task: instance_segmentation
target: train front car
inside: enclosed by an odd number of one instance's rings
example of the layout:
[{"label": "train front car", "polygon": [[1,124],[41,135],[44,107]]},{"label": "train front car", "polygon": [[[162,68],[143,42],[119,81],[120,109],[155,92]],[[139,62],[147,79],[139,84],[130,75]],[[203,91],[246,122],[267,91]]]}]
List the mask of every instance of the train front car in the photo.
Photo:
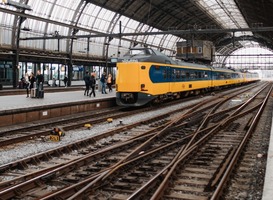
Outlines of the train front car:
[{"label": "train front car", "polygon": [[[156,97],[153,90],[154,90],[155,85],[153,85],[149,76],[149,71],[151,66],[155,66],[163,63],[166,64],[171,64],[171,59],[163,55],[152,49],[148,48],[133,48],[123,57],[118,59],[117,66],[116,89],[116,102],[118,105],[130,107],[137,106],[141,106],[153,101]],[[168,83],[166,83],[167,88]]]}]

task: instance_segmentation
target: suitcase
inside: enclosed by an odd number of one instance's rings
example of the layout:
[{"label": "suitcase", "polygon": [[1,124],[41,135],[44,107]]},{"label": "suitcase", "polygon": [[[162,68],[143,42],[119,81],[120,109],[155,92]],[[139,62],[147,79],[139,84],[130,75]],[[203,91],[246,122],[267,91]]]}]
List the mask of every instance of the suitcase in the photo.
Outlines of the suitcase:
[{"label": "suitcase", "polygon": [[32,98],[36,98],[36,88],[32,88],[30,91],[30,97]]},{"label": "suitcase", "polygon": [[38,98],[44,98],[44,90],[42,90],[38,92]]}]

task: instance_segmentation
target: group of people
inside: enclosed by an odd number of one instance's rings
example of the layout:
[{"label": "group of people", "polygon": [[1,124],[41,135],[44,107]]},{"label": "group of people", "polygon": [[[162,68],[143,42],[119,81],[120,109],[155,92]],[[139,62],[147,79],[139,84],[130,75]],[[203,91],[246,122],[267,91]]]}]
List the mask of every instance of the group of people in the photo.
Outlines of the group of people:
[{"label": "group of people", "polygon": [[[29,73],[31,74],[26,73],[21,79],[22,84],[23,82],[23,87],[26,88],[27,96],[27,98],[30,97],[30,93],[34,88],[37,91],[34,97],[39,97],[38,93],[43,90],[44,77],[42,75],[40,70],[38,70],[37,73],[36,78],[33,72]],[[93,73],[86,72],[85,77],[84,75],[85,88],[84,95],[91,97],[91,96],[96,97],[95,89],[96,85],[96,81],[95,74]],[[107,77],[105,72],[104,71],[100,79],[101,84],[102,94],[107,94],[106,89],[106,84],[110,92],[112,92],[113,77],[109,73]],[[65,77],[64,82],[66,87],[68,79],[69,78]]]},{"label": "group of people", "polygon": [[106,84],[109,90],[109,92],[112,92],[112,89],[113,79],[111,74],[108,74],[108,76],[106,76],[106,72],[103,72],[103,73],[100,80],[102,88],[102,94],[107,94],[106,89]]},{"label": "group of people", "polygon": [[[84,75],[85,88],[84,95],[86,95],[90,97],[91,97],[92,93],[93,95],[94,98],[96,96],[95,91],[96,81],[94,73],[93,75],[92,73],[90,77],[89,71],[88,73],[87,71],[85,77]],[[90,88],[91,88],[91,92],[89,93]]]},{"label": "group of people", "polygon": [[38,91],[35,96],[35,97],[39,97],[38,94],[39,91],[42,91],[43,89],[44,78],[39,69],[37,72],[36,78],[33,72],[29,73],[31,74],[26,73],[25,76],[22,77],[21,80],[23,82],[23,86],[26,90],[27,94],[26,98],[30,97],[30,93],[31,89],[37,88]]},{"label": "group of people", "polygon": [[[85,88],[84,95],[91,97],[92,93],[94,97],[96,96],[95,93],[96,79],[94,73],[90,74],[92,75],[90,76],[89,72],[86,72],[86,75],[84,76]],[[106,76],[106,72],[103,72],[103,73],[100,79],[101,87],[102,91],[102,94],[107,94],[106,89],[106,84],[110,92],[112,92],[112,90],[113,78],[111,74],[108,74],[108,76]],[[91,92],[89,93],[90,88],[91,88]]]}]

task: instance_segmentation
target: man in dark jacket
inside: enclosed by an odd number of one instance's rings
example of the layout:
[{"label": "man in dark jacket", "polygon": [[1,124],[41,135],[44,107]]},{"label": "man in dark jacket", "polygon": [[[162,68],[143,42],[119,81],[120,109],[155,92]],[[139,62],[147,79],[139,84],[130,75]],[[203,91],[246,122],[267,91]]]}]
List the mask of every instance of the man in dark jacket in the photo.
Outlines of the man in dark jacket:
[{"label": "man in dark jacket", "polygon": [[102,88],[102,94],[107,94],[106,91],[106,72],[103,72],[103,73],[100,80]]},{"label": "man in dark jacket", "polygon": [[43,98],[44,96],[43,90],[44,76],[42,75],[40,70],[37,71],[36,80],[36,84],[37,88],[36,95],[37,98]]},{"label": "man in dark jacket", "polygon": [[94,74],[91,75],[90,83],[91,91],[89,96],[90,98],[93,93],[94,98],[96,96],[95,92],[96,80]]}]

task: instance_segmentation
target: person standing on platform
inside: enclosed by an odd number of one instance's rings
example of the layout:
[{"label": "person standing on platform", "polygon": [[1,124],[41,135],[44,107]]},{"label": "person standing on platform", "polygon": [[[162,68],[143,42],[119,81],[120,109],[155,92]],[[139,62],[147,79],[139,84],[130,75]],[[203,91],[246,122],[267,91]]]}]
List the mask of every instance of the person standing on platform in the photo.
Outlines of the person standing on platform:
[{"label": "person standing on platform", "polygon": [[66,75],[63,80],[64,81],[65,89],[67,87],[68,77]]},{"label": "person standing on platform", "polygon": [[42,75],[40,70],[37,71],[36,80],[36,84],[37,88],[36,95],[37,98],[43,98],[43,87],[44,79],[43,75]]},{"label": "person standing on platform", "polygon": [[88,71],[86,71],[86,75],[84,76],[85,88],[84,95],[87,95],[88,97],[89,93],[90,81],[90,76]]},{"label": "person standing on platform", "polygon": [[107,94],[106,91],[106,81],[107,77],[106,79],[106,74],[104,71],[103,73],[100,80],[102,88],[102,94]]},{"label": "person standing on platform", "polygon": [[93,93],[94,98],[96,96],[95,92],[96,80],[94,75],[92,74],[90,79],[90,83],[91,91],[89,96],[90,98]]},{"label": "person standing on platform", "polygon": [[27,94],[27,99],[29,97],[29,93],[30,85],[29,76],[27,72],[24,77],[24,81]]},{"label": "person standing on platform", "polygon": [[112,90],[113,79],[111,74],[109,74],[107,78],[107,85],[109,89],[109,93],[113,91]]},{"label": "person standing on platform", "polygon": [[19,82],[19,89],[23,89],[27,87],[24,86],[26,86],[25,82],[25,78],[23,75]]},{"label": "person standing on platform", "polygon": [[33,98],[34,97],[36,96],[33,96],[35,92],[34,93],[35,87],[35,83],[36,79],[33,72],[31,72],[29,77],[30,87],[29,85],[30,93],[31,95],[29,96]]}]

